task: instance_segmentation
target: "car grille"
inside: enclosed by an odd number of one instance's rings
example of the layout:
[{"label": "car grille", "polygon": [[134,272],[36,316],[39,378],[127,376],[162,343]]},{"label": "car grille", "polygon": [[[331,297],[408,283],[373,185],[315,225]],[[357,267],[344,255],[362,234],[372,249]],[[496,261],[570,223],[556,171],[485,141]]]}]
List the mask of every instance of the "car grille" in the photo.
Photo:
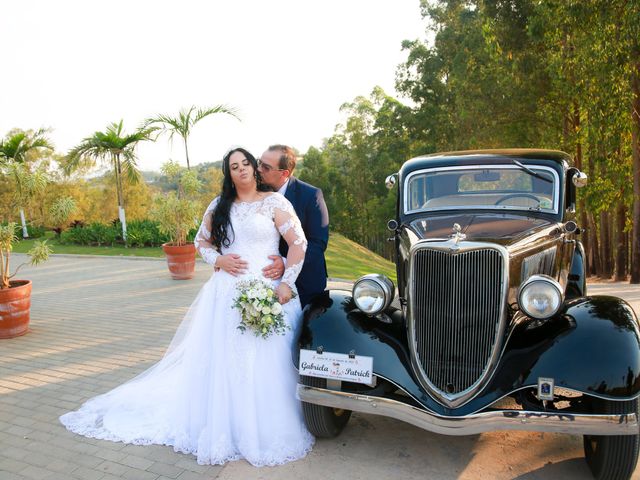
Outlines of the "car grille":
[{"label": "car grille", "polygon": [[413,294],[411,300],[411,321],[414,355],[429,383],[447,399],[472,387],[482,376],[491,361],[500,328],[504,302],[503,296],[506,271],[502,252],[492,248],[484,248],[458,252],[423,247],[413,254]]}]

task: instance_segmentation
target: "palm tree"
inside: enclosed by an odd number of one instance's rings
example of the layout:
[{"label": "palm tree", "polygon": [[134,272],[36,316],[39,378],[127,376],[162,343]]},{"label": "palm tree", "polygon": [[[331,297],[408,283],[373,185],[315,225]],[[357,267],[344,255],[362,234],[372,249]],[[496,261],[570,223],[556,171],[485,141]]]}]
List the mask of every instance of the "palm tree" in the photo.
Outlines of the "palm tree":
[{"label": "palm tree", "polygon": [[176,117],[161,114],[155,117],[149,118],[144,121],[143,128],[153,128],[160,129],[160,133],[169,132],[170,136],[171,141],[176,133],[182,138],[184,143],[187,168],[190,169],[188,149],[188,138],[194,125],[206,117],[214,114],[221,113],[228,114],[239,119],[234,109],[221,105],[217,105],[213,107],[205,109],[192,106],[187,110],[181,109]]},{"label": "palm tree", "polygon": [[149,140],[152,129],[141,129],[132,134],[127,135],[123,134],[123,120],[118,123],[110,123],[104,132],[96,132],[91,136],[86,138],[68,153],[65,168],[67,174],[77,167],[85,157],[89,157],[94,160],[107,161],[113,168],[115,173],[118,207],[118,215],[122,225],[123,238],[126,245],[126,220],[122,184],[123,171],[131,183],[138,183],[140,175],[136,165],[135,146],[141,141]]},{"label": "palm tree", "polygon": [[28,238],[28,233],[24,211],[24,205],[31,197],[44,189],[47,179],[46,175],[43,170],[31,173],[26,164],[28,154],[44,150],[53,150],[53,146],[47,137],[48,129],[40,129],[35,132],[27,132],[21,131],[8,136],[0,142],[0,167],[4,167],[14,179],[16,186],[16,201],[20,214],[23,234],[23,238]]}]

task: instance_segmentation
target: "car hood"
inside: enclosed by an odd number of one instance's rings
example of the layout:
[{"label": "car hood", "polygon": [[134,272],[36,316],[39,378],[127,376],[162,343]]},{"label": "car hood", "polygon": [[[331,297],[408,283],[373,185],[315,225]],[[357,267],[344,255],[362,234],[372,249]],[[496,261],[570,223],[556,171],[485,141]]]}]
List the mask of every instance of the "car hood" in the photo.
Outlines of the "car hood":
[{"label": "car hood", "polygon": [[448,239],[454,232],[453,225],[457,223],[461,228],[461,233],[466,235],[466,241],[480,241],[497,243],[506,246],[514,244],[524,238],[543,232],[556,225],[556,222],[539,218],[522,215],[487,213],[478,213],[476,214],[456,214],[423,218],[410,222],[409,227],[419,239]]}]

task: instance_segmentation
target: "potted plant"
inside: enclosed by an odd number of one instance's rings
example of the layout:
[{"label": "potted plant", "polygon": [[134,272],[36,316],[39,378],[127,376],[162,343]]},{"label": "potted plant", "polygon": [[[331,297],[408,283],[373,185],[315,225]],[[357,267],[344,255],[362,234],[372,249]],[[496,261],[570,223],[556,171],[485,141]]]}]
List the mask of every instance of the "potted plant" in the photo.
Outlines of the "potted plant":
[{"label": "potted plant", "polygon": [[[6,225],[0,225],[0,339],[11,338],[25,334],[28,330],[30,317],[30,301],[32,282],[28,280],[11,280],[26,262],[18,266],[12,275],[10,271],[10,254],[14,244],[18,239],[15,232],[17,227],[16,222],[11,222]],[[50,248],[45,241],[36,241],[28,254],[33,266],[47,260],[51,252]]]},{"label": "potted plant", "polygon": [[198,217],[200,213],[200,204],[192,198],[200,188],[201,184],[195,172],[179,166],[177,163],[170,161],[162,166],[161,171],[169,180],[177,183],[177,190],[156,197],[153,213],[153,218],[159,222],[159,231],[169,237],[169,242],[162,245],[164,251],[167,258],[167,263],[173,279],[191,279],[194,275],[196,250],[193,242],[187,242],[187,236],[190,230],[198,224]]}]

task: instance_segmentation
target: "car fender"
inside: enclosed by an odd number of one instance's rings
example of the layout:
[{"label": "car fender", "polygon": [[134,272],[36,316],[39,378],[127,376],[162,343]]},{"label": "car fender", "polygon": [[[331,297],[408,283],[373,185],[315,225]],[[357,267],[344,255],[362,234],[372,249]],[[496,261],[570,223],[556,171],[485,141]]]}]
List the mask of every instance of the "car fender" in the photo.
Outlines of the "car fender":
[{"label": "car fender", "polygon": [[565,387],[584,393],[614,400],[632,399],[640,394],[640,331],[637,318],[631,307],[622,299],[609,296],[592,296],[567,302],[560,312],[553,318],[545,321],[524,318],[516,323],[509,337],[493,378],[484,390],[513,390],[527,386],[537,386],[538,378],[553,378],[556,387]]},{"label": "car fender", "polygon": [[[389,379],[416,398],[419,402],[437,408],[434,402],[419,386],[412,373],[409,353],[406,348],[407,342],[406,333],[401,310],[389,309],[386,313],[392,317],[393,322],[388,324],[366,315],[355,306],[350,291],[333,290],[318,298],[305,308],[302,326],[298,344],[301,349],[317,350],[321,349],[326,352],[347,354],[352,352],[358,355],[373,357],[373,370],[376,375]],[[299,348],[293,351],[293,363],[298,368]]]},{"label": "car fender", "polygon": [[[631,307],[620,298],[602,296],[588,297],[567,302],[561,311],[553,318],[541,321],[523,317],[517,318],[504,345],[501,357],[487,384],[478,395],[464,405],[454,409],[443,406],[426,393],[415,377],[407,348],[406,325],[399,310],[392,309],[387,312],[393,319],[392,324],[385,324],[360,312],[355,305],[350,292],[334,290],[312,303],[305,311],[299,342],[299,348],[339,353],[353,353],[373,357],[374,374],[387,379],[402,389],[427,409],[442,415],[466,415],[483,409],[504,396],[525,388],[536,387],[539,378],[553,378],[556,387],[563,387],[604,398],[623,400],[637,397],[640,393],[640,331],[637,319]],[[299,350],[294,349],[294,361],[297,368]]]}]

